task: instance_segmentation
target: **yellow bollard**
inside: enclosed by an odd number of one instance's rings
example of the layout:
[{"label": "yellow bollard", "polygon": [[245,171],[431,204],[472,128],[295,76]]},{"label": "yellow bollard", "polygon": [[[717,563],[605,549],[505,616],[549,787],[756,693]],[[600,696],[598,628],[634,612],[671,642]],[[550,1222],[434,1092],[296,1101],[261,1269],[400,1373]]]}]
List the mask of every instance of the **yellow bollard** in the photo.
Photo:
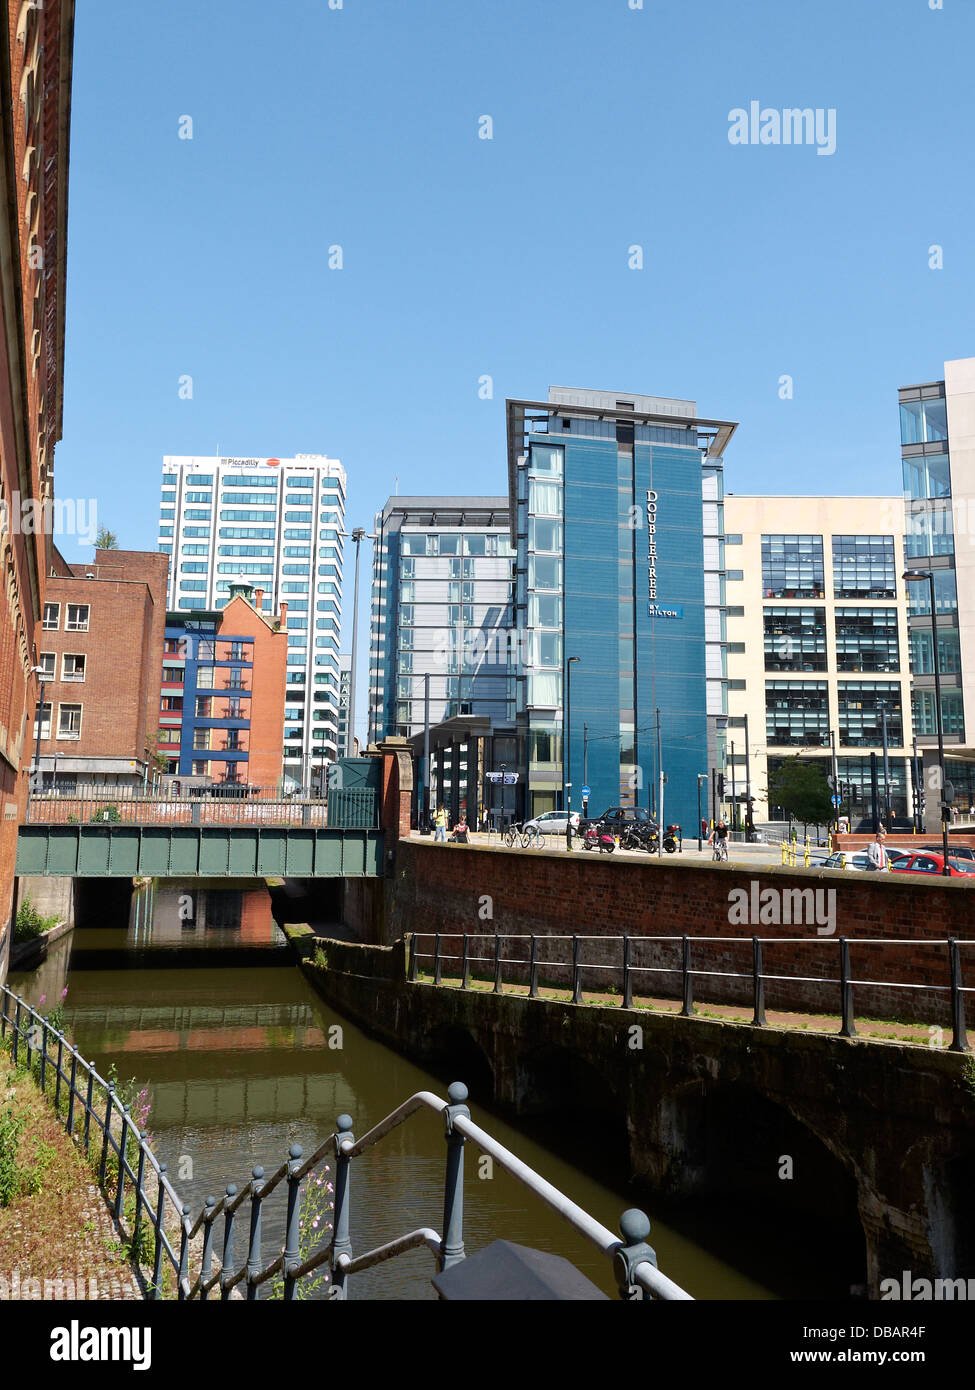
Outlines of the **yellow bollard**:
[{"label": "yellow bollard", "polygon": [[782,865],[786,866],[788,862],[788,847],[786,841],[783,841],[781,847],[781,857]]},{"label": "yellow bollard", "polygon": [[810,864],[810,843],[808,835],[805,838],[804,861],[804,866],[808,867]]}]

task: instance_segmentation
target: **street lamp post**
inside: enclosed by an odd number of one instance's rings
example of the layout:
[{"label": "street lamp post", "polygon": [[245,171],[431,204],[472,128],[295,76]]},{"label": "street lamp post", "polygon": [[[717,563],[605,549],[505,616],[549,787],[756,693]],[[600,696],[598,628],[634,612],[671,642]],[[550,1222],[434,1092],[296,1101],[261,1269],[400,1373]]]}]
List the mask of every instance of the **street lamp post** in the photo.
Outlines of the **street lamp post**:
[{"label": "street lamp post", "polygon": [[566,694],[565,727],[563,735],[564,745],[566,776],[566,810],[567,814],[566,829],[566,849],[571,851],[572,832],[571,813],[571,669],[573,664],[581,660],[577,657],[569,657],[566,664]]},{"label": "street lamp post", "polygon": [[709,773],[697,774],[698,826],[698,849],[700,854],[703,847],[702,842],[703,838],[702,829],[702,814],[701,793],[702,783],[708,781]]},{"label": "street lamp post", "polygon": [[936,720],[939,756],[939,776],[940,780],[939,797],[942,827],[943,866],[942,874],[950,877],[948,827],[947,812],[943,722],[941,696],[936,608],[935,577],[933,570],[906,570],[902,576],[905,581],[928,580],[929,587],[932,627],[933,665],[935,681]]},{"label": "street lamp post", "polygon": [[345,757],[354,757],[355,745],[355,713],[357,646],[360,547],[362,539],[376,540],[376,534],[367,533],[363,527],[354,527],[351,532],[339,532],[339,536],[351,538],[355,545],[354,591],[353,600],[351,660],[349,686],[349,708],[347,720]]}]

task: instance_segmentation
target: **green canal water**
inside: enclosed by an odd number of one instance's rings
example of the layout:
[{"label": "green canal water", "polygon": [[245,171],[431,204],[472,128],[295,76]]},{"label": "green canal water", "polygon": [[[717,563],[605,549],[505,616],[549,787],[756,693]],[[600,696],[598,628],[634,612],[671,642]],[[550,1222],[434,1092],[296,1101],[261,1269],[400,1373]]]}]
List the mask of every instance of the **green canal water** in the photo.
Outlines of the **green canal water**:
[{"label": "green canal water", "polygon": [[[10,988],[48,1011],[66,986],[66,1030],[104,1076],[113,1062],[119,1078],[148,1084],[151,1102],[148,1130],[179,1191],[194,1213],[207,1195],[219,1196],[228,1182],[245,1183],[255,1163],[272,1173],[296,1142],[309,1154],[335,1127],[336,1115],[347,1111],[360,1135],[413,1092],[425,1088],[445,1095],[444,1079],[414,1065],[323,1004],[293,963],[263,887],[185,889],[157,884],[136,892],[113,926],[91,909],[37,971],[10,975]],[[570,1118],[528,1125],[474,1108],[473,1116],[499,1140],[612,1230],[626,1206],[646,1206],[655,1225],[651,1239],[663,1270],[700,1299],[759,1299],[817,1294],[816,1270],[803,1271],[784,1232],[749,1221],[750,1239],[733,1243],[713,1213],[695,1223],[692,1211],[672,1223],[659,1219],[652,1195],[634,1190],[601,1152],[599,1132]],[[352,1165],[352,1244],[358,1253],[422,1225],[441,1231],[445,1145],[440,1117],[421,1112]],[[611,1295],[614,1291],[608,1262],[500,1169],[483,1176],[478,1152],[468,1143],[465,1180],[465,1241],[470,1254],[500,1237],[563,1255]],[[422,1249],[350,1280],[351,1298],[434,1299],[432,1256]],[[265,1221],[265,1252],[281,1247],[283,1216],[276,1208]],[[236,1238],[238,1261],[246,1248],[246,1209]],[[222,967],[213,948],[231,948]]]}]

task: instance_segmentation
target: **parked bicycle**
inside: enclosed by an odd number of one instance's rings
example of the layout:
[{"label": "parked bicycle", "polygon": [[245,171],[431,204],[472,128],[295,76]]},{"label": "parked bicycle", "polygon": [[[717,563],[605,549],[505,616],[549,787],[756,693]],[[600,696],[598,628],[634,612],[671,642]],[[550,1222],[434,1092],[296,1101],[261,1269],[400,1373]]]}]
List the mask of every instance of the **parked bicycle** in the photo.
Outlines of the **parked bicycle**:
[{"label": "parked bicycle", "polygon": [[527,827],[521,823],[512,823],[507,828],[503,835],[504,844],[509,848],[514,848],[519,845],[523,849],[531,848],[542,849],[545,845],[545,838],[537,826],[531,825]]}]

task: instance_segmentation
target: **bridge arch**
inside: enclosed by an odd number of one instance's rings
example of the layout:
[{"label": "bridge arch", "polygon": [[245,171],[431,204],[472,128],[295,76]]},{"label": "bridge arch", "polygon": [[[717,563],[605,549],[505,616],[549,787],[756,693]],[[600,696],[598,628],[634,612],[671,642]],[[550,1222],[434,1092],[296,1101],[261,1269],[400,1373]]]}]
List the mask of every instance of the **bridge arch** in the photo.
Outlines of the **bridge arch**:
[{"label": "bridge arch", "polygon": [[425,1059],[432,1069],[442,1074],[446,1082],[461,1081],[468,1087],[471,1104],[482,1105],[495,1099],[495,1069],[491,1059],[473,1032],[461,1024],[444,1023],[431,1028],[424,1042]]}]

